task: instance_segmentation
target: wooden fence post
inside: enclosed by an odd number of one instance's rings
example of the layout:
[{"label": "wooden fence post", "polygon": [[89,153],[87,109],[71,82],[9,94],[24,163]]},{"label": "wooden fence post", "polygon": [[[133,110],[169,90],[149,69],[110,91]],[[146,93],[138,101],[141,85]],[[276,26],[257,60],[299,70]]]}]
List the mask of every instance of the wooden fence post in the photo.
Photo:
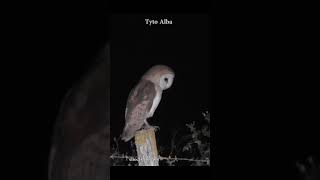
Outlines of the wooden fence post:
[{"label": "wooden fence post", "polygon": [[155,136],[155,130],[154,128],[150,128],[148,129],[144,129],[137,132],[135,136],[135,143],[137,150],[138,160],[139,166],[159,166],[159,163],[158,154]]}]

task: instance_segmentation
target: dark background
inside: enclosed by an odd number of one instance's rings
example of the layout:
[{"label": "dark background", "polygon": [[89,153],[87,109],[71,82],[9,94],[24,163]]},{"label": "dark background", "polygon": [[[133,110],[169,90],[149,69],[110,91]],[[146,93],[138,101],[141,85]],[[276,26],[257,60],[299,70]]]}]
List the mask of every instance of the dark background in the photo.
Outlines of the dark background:
[{"label": "dark background", "polygon": [[272,13],[266,8],[254,8],[248,11],[237,10],[240,3],[232,7],[226,8],[217,11],[215,22],[217,26],[214,39],[217,41],[215,55],[218,60],[213,64],[217,67],[217,95],[217,104],[219,115],[216,121],[216,139],[217,149],[215,153],[216,163],[220,165],[217,169],[217,174],[222,175],[226,180],[238,176],[253,179],[297,179],[297,170],[295,164],[298,160],[302,160],[311,154],[318,158],[320,150],[318,140],[320,138],[318,104],[319,99],[317,82],[318,72],[315,60],[319,55],[315,52],[314,39],[320,39],[315,36],[316,32],[313,22],[311,12],[304,15],[293,11],[274,8]]},{"label": "dark background", "polygon": [[[319,137],[318,114],[319,105],[318,70],[317,42],[319,41],[316,16],[310,8],[316,6],[297,3],[287,4],[247,4],[240,2],[234,4],[227,2],[223,6],[219,4],[214,7],[213,20],[213,60],[214,105],[219,113],[214,123],[216,131],[214,141],[217,148],[213,153],[215,161],[214,176],[224,179],[240,178],[255,179],[286,179],[295,175],[295,162],[312,154],[319,154],[318,137]],[[29,5],[14,9],[3,18],[3,59],[1,63],[3,112],[1,122],[3,172],[11,179],[31,178],[36,179],[47,179],[47,162],[52,124],[56,117],[61,100],[67,90],[86,70],[88,65],[106,37],[105,30],[107,30],[105,10],[100,14],[78,9],[78,4],[74,3],[41,4],[42,8],[38,9],[39,3]],[[179,178],[207,175],[193,169],[174,170]],[[158,111],[167,107],[163,104],[174,99],[168,97],[178,83],[178,76],[173,85],[164,95],[166,100],[160,103]],[[113,169],[114,175],[118,178],[124,171]],[[156,173],[167,177],[173,174],[173,170],[169,173]],[[127,93],[135,82],[130,80],[131,85],[127,84]],[[135,76],[137,81],[141,74]],[[160,121],[150,121],[154,124]],[[81,7],[87,7],[86,3]]]},{"label": "dark background", "polygon": [[9,29],[11,33],[4,33],[7,37],[6,47],[15,47],[7,51],[5,49],[4,53],[8,54],[1,66],[4,79],[3,83],[4,91],[2,101],[6,108],[3,115],[3,124],[1,127],[3,135],[3,148],[2,159],[5,166],[4,173],[8,173],[8,179],[47,179],[48,159],[53,129],[53,125],[56,119],[61,104],[64,97],[70,88],[81,79],[94,63],[100,50],[104,47],[108,38],[108,21],[107,14],[103,12],[94,14],[90,12],[78,12],[65,10],[60,7],[52,11],[46,11],[33,13],[20,14],[15,18],[11,17],[10,24],[4,27]]},{"label": "dark background", "polygon": [[[163,64],[172,68],[175,72],[175,78],[172,87],[163,92],[162,99],[153,117],[147,121],[152,125],[156,125],[160,127],[160,131],[157,132],[159,146],[169,148],[174,131],[180,131],[186,128],[185,124],[194,121],[199,121],[203,119],[202,113],[206,111],[210,111],[209,107],[210,99],[209,95],[213,91],[209,89],[211,82],[209,81],[211,68],[209,60],[209,15],[180,15],[172,14],[132,15],[116,15],[112,16],[111,40],[112,44],[111,51],[111,62],[112,66],[111,75],[111,137],[118,137],[122,132],[125,120],[124,117],[127,99],[130,91],[139,81],[142,75],[152,66],[158,64]],[[145,23],[145,18],[158,20],[165,19],[172,20],[173,24],[159,24],[150,26]],[[125,153],[128,150],[119,148]]]}]

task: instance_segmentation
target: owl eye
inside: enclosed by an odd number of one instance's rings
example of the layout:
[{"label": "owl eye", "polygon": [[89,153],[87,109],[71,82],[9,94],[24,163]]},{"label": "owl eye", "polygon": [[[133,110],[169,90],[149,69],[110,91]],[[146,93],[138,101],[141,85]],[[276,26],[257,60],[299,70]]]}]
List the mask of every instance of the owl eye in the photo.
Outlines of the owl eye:
[{"label": "owl eye", "polygon": [[164,78],[165,82],[168,83],[168,78]]}]

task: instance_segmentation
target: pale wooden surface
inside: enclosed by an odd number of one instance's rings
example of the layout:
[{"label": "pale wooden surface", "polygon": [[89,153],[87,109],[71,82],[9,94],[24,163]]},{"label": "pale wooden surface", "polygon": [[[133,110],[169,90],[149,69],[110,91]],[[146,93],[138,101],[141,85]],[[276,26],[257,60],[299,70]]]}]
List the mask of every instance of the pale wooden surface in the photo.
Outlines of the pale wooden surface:
[{"label": "pale wooden surface", "polygon": [[155,130],[154,128],[150,128],[148,129],[144,129],[137,132],[135,136],[135,146],[136,144],[138,158],[139,166],[159,166],[159,163],[158,154],[155,136]]}]

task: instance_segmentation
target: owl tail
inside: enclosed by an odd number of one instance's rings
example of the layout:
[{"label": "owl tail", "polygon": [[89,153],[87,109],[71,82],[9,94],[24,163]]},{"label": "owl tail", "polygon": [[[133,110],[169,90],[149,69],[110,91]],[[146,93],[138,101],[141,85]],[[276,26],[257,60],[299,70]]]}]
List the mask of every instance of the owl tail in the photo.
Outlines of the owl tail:
[{"label": "owl tail", "polygon": [[125,126],[125,127],[121,135],[122,136],[120,136],[123,141],[127,142],[134,137],[135,133],[136,132],[131,130],[133,129],[128,126]]}]

